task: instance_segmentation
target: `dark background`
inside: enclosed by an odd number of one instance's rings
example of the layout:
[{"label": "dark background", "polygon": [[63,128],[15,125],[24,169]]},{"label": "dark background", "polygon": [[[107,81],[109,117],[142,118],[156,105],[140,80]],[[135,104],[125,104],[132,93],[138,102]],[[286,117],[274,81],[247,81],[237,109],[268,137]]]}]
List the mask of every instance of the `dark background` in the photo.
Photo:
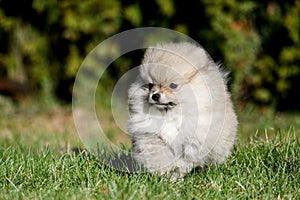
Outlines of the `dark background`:
[{"label": "dark background", "polygon": [[[187,34],[202,45],[212,56],[215,61],[220,62],[231,72],[230,89],[236,102],[240,105],[245,105],[249,103],[261,106],[273,107],[277,110],[300,110],[300,102],[299,86],[300,78],[299,68],[300,60],[300,2],[296,0],[286,1],[254,1],[246,0],[242,1],[234,0],[227,1],[195,0],[186,1],[174,0],[158,0],[154,1],[132,0],[81,0],[0,0],[0,94],[9,96],[16,102],[22,101],[24,97],[39,96],[56,99],[62,102],[71,103],[72,87],[78,69],[85,56],[100,42],[113,35],[132,28],[149,26],[169,28]],[[142,56],[141,52],[134,52],[126,55],[110,67],[105,80],[108,87],[125,71],[139,64]]]}]

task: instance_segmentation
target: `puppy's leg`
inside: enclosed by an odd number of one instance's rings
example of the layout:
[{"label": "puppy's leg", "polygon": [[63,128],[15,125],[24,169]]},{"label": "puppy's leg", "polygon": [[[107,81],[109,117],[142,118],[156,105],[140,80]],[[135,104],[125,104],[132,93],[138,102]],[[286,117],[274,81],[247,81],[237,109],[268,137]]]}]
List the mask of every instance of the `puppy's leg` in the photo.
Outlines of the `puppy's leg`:
[{"label": "puppy's leg", "polygon": [[189,162],[187,162],[184,158],[180,158],[172,167],[172,171],[170,173],[171,176],[170,179],[171,182],[180,182],[178,181],[183,180],[184,176],[191,171],[192,171],[193,167],[193,163]]}]

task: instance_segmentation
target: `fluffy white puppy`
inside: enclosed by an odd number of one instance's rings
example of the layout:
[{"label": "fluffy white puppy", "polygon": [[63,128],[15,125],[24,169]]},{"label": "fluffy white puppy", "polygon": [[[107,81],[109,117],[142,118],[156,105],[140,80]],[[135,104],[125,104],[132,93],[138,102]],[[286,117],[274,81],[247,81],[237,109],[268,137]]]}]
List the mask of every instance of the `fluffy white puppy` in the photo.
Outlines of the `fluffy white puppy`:
[{"label": "fluffy white puppy", "polygon": [[193,167],[202,166],[209,164],[222,164],[229,155],[234,143],[237,130],[237,120],[226,84],[227,73],[222,70],[210,57],[203,48],[191,43],[170,43],[168,44],[162,44],[148,48],[145,53],[140,69],[140,73],[137,79],[131,86],[128,93],[129,97],[129,112],[128,131],[132,138],[132,149],[134,158],[147,170],[151,172],[156,172],[160,174],[167,174],[171,173],[174,179],[182,177],[187,173],[191,171]]}]

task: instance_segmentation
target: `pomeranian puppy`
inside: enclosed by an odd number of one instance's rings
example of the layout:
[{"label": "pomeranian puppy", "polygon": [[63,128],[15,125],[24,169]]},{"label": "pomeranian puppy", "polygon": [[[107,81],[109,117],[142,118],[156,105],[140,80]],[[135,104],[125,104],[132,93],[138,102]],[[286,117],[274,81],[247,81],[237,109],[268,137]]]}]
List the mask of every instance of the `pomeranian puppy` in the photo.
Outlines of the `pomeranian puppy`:
[{"label": "pomeranian puppy", "polygon": [[137,79],[130,87],[128,92],[129,110],[128,131],[132,139],[132,151],[134,159],[140,163],[147,171],[161,174],[171,174],[172,179],[182,178],[195,167],[213,164],[222,164],[229,155],[235,140],[237,129],[237,119],[226,84],[227,80],[227,73],[217,65],[203,48],[191,43],[168,43],[151,47],[146,50],[139,72]]}]

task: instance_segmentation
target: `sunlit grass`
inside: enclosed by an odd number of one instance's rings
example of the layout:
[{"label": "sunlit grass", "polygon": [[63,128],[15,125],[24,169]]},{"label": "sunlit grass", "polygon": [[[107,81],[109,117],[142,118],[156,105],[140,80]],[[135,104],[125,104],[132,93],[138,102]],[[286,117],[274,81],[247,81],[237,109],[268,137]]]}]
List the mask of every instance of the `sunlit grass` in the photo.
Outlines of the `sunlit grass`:
[{"label": "sunlit grass", "polygon": [[27,146],[15,145],[0,149],[0,199],[30,198],[49,199],[68,199],[73,198],[102,199],[182,199],[227,199],[231,198],[236,199],[276,199],[280,198],[289,199],[300,199],[299,189],[300,185],[299,178],[300,174],[299,170],[300,164],[299,156],[300,152],[300,145],[295,136],[295,132],[291,131],[285,136],[279,135],[271,140],[253,140],[246,145],[236,145],[232,155],[224,165],[207,167],[202,169],[196,169],[183,180],[177,183],[171,183],[166,180],[154,175],[138,173],[134,174],[116,171],[104,165],[92,156],[84,154],[75,155],[71,152],[60,153],[50,148],[32,148]]},{"label": "sunlit grass", "polygon": [[[269,137],[273,137],[280,132],[286,132],[290,129],[300,130],[300,113],[294,112],[276,112],[271,108],[261,108],[259,109],[254,106],[250,105],[245,107],[237,107],[236,109],[238,116],[239,121],[238,134],[238,138],[240,142],[248,142],[252,136],[264,138],[266,130],[268,133]],[[296,130],[296,136],[300,139],[300,132]]]}]

